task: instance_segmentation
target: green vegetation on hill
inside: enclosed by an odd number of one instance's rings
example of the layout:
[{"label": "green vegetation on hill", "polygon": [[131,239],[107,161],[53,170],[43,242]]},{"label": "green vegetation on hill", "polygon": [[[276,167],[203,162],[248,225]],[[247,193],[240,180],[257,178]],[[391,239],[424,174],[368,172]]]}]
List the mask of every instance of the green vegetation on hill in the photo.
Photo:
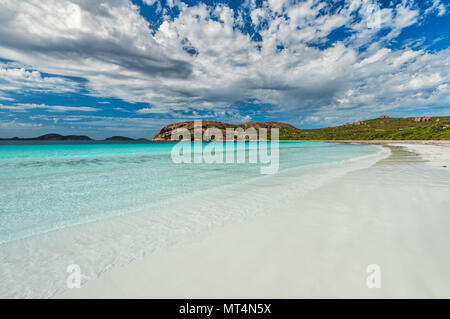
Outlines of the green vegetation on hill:
[{"label": "green vegetation on hill", "polygon": [[425,121],[415,121],[415,118],[380,118],[333,127],[317,129],[302,129],[280,128],[280,140],[431,140],[450,139],[450,117],[432,117]]},{"label": "green vegetation on hill", "polygon": [[[252,128],[256,129],[263,128],[269,129],[267,139],[271,139],[270,132],[270,128],[279,128],[279,140],[441,140],[445,139],[450,140],[450,116],[440,117],[400,118],[390,118],[385,115],[380,118],[356,122],[334,127],[315,129],[299,129],[285,123],[275,122],[249,122],[238,125],[214,121],[202,121],[202,127],[203,131],[209,128],[215,128],[220,130],[223,137],[226,137],[226,128],[241,128],[245,130]],[[194,136],[194,121],[188,121],[169,124],[160,129],[153,139],[153,141],[171,141],[173,131],[177,129],[184,129],[190,131],[192,140]]]}]

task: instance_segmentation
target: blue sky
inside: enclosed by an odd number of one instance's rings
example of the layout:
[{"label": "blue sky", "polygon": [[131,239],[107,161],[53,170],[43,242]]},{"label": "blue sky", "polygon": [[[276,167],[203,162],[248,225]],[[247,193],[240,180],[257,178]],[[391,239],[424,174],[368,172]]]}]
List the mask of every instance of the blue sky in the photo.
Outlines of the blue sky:
[{"label": "blue sky", "polygon": [[272,120],[283,121],[302,128],[325,127],[387,114],[393,116],[450,115],[450,37],[450,6],[448,1],[373,1],[369,0],[323,1],[318,0],[296,1],[281,0],[205,1],[112,0],[108,1],[68,0],[0,0],[0,137],[33,136],[51,132],[66,134],[87,134],[95,138],[104,138],[113,135],[151,138],[160,126],[173,122],[195,119],[211,119],[235,123]]}]

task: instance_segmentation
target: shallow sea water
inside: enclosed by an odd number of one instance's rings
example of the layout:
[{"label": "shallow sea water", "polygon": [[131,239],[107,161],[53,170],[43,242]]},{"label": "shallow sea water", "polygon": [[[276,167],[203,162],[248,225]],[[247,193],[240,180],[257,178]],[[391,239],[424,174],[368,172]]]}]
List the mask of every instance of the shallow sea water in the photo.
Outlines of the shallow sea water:
[{"label": "shallow sea water", "polygon": [[[288,200],[289,196],[298,196],[338,176],[374,161],[385,151],[376,146],[307,142],[280,142],[280,169],[276,175],[261,175],[260,168],[266,164],[175,164],[169,155],[174,144],[138,144],[0,145],[0,283],[0,297],[51,297],[65,288],[68,264],[81,265],[83,281],[94,278],[112,266],[117,266],[200,233],[225,224],[243,220],[259,213],[267,213],[267,207],[274,207]],[[237,152],[248,152],[249,148],[257,146],[244,143],[237,146]]]}]

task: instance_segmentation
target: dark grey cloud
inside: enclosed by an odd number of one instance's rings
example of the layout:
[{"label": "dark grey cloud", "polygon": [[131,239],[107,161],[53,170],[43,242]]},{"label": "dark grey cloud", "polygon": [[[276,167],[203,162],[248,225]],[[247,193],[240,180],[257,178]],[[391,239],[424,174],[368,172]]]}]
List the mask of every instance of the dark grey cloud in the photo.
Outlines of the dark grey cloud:
[{"label": "dark grey cloud", "polygon": [[[7,16],[0,15],[1,24],[0,29],[1,46],[6,49],[28,55],[47,55],[65,61],[79,61],[85,59],[89,59],[103,63],[112,65],[150,77],[161,77],[188,78],[192,71],[192,66],[189,62],[173,58],[163,52],[151,38],[147,39],[152,45],[145,48],[137,48],[132,36],[119,35],[115,38],[102,38],[97,35],[84,32],[72,39],[70,32],[67,36],[49,37],[45,34],[34,35],[11,28],[11,23],[14,19],[14,15]],[[115,19],[107,9],[96,2],[80,1],[78,5],[97,18],[101,17]],[[39,24],[39,21],[29,21],[33,24]],[[124,1],[113,1],[118,5]],[[45,2],[41,2],[44,7]],[[97,72],[100,70],[92,70]]]}]

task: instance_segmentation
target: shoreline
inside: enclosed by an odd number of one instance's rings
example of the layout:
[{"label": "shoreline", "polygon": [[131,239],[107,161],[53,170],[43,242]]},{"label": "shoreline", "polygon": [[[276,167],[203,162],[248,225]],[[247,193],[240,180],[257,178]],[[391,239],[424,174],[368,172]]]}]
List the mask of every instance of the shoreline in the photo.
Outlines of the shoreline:
[{"label": "shoreline", "polygon": [[[222,227],[194,239],[164,249],[120,267],[113,267],[98,278],[87,282],[81,289],[67,290],[56,298],[340,298],[345,297],[368,298],[446,298],[450,297],[450,288],[445,284],[450,278],[450,260],[443,253],[450,238],[447,230],[450,225],[450,218],[446,212],[450,202],[448,198],[448,178],[441,171],[429,166],[414,152],[405,151],[403,147],[387,145],[393,152],[390,157],[381,160],[372,166],[347,173],[299,197],[277,204],[279,208],[267,215],[257,215],[243,222]],[[375,263],[383,268],[383,289],[369,289],[365,286],[366,266]]]},{"label": "shoreline", "polygon": [[[8,139],[0,139],[0,146],[19,145],[64,144],[105,144],[175,144],[180,141],[154,141],[150,140],[146,141],[134,140],[130,141],[122,140],[44,140],[24,139],[20,140]],[[279,142],[317,142],[340,143],[349,143],[372,144],[380,145],[393,143],[410,144],[422,144],[445,145],[450,145],[450,140],[279,140]],[[231,141],[224,140],[223,143],[230,142],[236,142],[235,140]],[[17,142],[13,144],[4,144],[8,142]],[[261,140],[264,142],[270,142],[270,140]],[[203,141],[201,142],[205,143],[208,141]],[[214,142],[213,140],[208,142]]]},{"label": "shoreline", "polygon": [[[130,156],[133,163],[143,159],[145,164],[132,165],[130,170],[125,169],[129,162],[129,158],[124,162],[122,156],[112,156],[112,166],[107,166],[110,158],[101,166],[95,166],[94,174],[89,170],[79,178],[77,173],[85,168],[84,164],[73,169],[65,165],[57,172],[53,167],[55,157],[51,157],[52,174],[61,173],[51,179],[54,185],[68,184],[57,188],[66,191],[57,193],[63,195],[77,193],[76,198],[82,198],[83,192],[66,181],[76,172],[77,185],[90,189],[92,179],[103,181],[103,174],[107,177],[103,188],[115,193],[124,191],[124,187],[116,188],[117,182],[132,177],[132,182],[138,186],[156,188],[143,176],[158,177],[159,185],[171,185],[177,181],[185,185],[160,200],[149,191],[131,192],[129,196],[119,196],[117,204],[111,197],[106,203],[102,193],[94,193],[96,202],[88,204],[97,207],[89,220],[69,220],[71,216],[78,211],[77,205],[73,207],[73,211],[61,209],[58,202],[53,202],[40,209],[49,213],[56,212],[58,218],[68,224],[39,230],[41,234],[13,233],[17,238],[2,236],[7,241],[1,245],[2,259],[6,261],[0,268],[0,277],[3,283],[0,292],[3,297],[52,298],[66,289],[66,265],[77,264],[82,270],[82,283],[98,278],[107,270],[127,264],[132,261],[155,252],[231,223],[240,222],[257,215],[269,214],[285,203],[294,203],[299,196],[353,170],[370,166],[379,159],[388,155],[389,151],[379,146],[338,146],[311,143],[292,148],[290,144],[280,145],[282,169],[274,176],[261,175],[258,167],[246,165],[220,166],[173,166],[168,155],[147,157],[148,149],[143,156]],[[74,149],[69,157],[77,160],[81,150]],[[92,152],[90,159],[100,158],[105,153],[102,149],[100,153]],[[165,166],[172,169],[150,174],[150,166],[159,171]],[[134,202],[135,198],[155,199],[146,203]],[[63,197],[60,204],[72,203],[72,199]],[[134,149],[130,154],[141,154],[142,150]],[[66,163],[66,157],[62,157],[57,163]],[[119,203],[123,210],[113,210]],[[24,223],[19,223],[16,228],[23,227]],[[166,193],[162,186],[162,197]],[[118,150],[106,154],[116,154]],[[9,163],[18,163],[10,159]]]},{"label": "shoreline", "polygon": [[[378,145],[386,147],[387,146],[401,146],[408,150],[417,154],[422,158],[427,161],[427,164],[433,167],[441,169],[447,169],[450,173],[450,158],[449,151],[443,148],[450,148],[450,140],[322,140],[322,142],[344,144]],[[306,142],[319,142],[319,140],[309,140]]]},{"label": "shoreline", "polygon": [[329,143],[358,144],[380,145],[399,144],[415,144],[438,145],[450,145],[450,140],[280,140],[280,142],[325,142]]},{"label": "shoreline", "polygon": [[[388,142],[384,141],[366,141],[361,143],[353,142],[350,143],[354,144],[371,145],[394,146],[400,146],[406,149],[411,152],[416,153],[420,157],[426,161],[426,164],[432,167],[440,169],[445,169],[450,173],[450,141],[430,141],[426,140],[422,141],[414,141],[402,140],[400,141],[392,141]],[[338,143],[344,143],[346,142],[339,141]]]}]

